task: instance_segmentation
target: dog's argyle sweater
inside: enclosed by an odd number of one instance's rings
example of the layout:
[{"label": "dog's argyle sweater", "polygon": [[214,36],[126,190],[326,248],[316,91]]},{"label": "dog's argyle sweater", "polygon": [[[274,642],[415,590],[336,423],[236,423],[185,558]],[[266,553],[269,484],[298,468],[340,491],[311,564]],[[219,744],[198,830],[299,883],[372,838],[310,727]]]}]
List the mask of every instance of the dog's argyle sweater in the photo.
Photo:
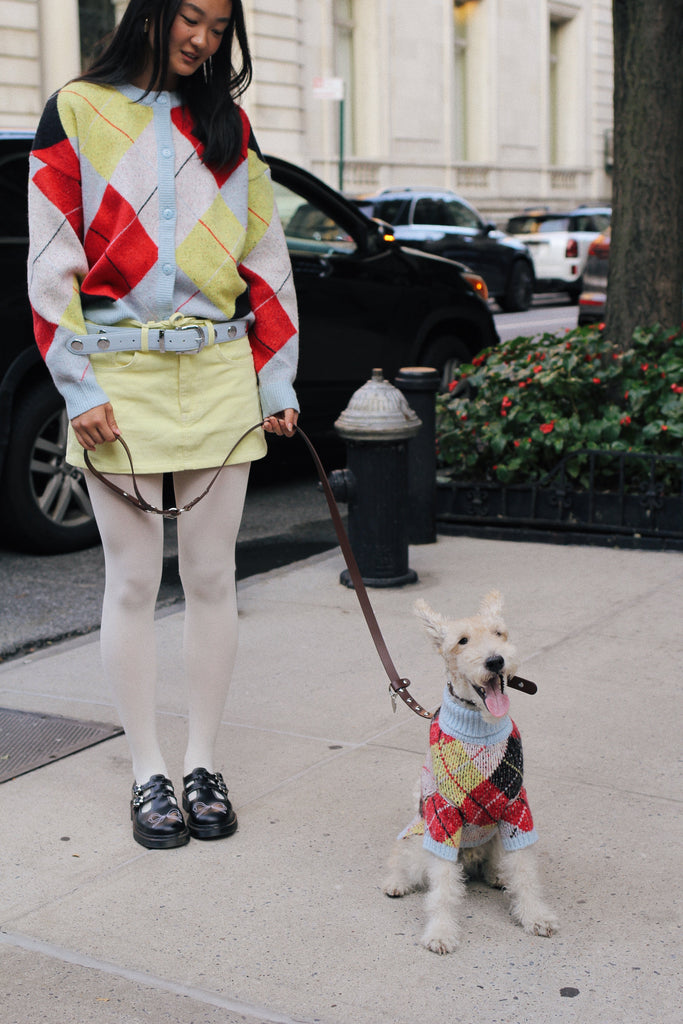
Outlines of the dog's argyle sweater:
[{"label": "dog's argyle sweater", "polygon": [[492,838],[497,828],[505,850],[521,849],[536,841],[537,837],[523,784],[523,762],[521,738],[517,728],[508,715],[494,723],[485,722],[479,712],[455,705],[446,688],[443,703],[430,728],[430,748],[427,762],[423,769],[419,816],[399,835],[400,839],[410,835],[424,835],[424,847],[442,858],[455,861],[461,848],[478,846]]},{"label": "dog's argyle sweater", "polygon": [[31,160],[29,191],[31,238],[29,258],[29,291],[38,345],[72,418],[106,400],[87,358],[69,352],[64,344],[72,335],[86,333],[86,323],[108,325],[133,321],[141,324],[165,321],[177,314],[197,320],[223,321],[247,317],[264,416],[288,407],[298,408],[292,384],[296,369],[298,340],[296,303],[290,264],[267,165],[263,162],[243,110],[243,146],[234,166],[210,169],[201,162],[202,146],[192,133],[192,118],[178,95],[166,92],[146,96],[134,86],[111,87],[75,81],[49,99],[37,130]]}]

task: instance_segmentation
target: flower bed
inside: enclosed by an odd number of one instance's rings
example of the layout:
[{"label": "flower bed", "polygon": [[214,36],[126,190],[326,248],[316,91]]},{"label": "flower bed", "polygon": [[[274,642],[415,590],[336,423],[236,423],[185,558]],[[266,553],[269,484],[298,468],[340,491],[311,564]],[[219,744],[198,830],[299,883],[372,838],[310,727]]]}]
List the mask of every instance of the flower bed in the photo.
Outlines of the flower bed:
[{"label": "flower bed", "polygon": [[439,519],[513,522],[621,533],[638,532],[659,536],[683,536],[683,333],[657,329],[637,331],[627,351],[615,351],[596,328],[580,328],[561,337],[521,338],[482,352],[437,401],[437,425],[439,500]]},{"label": "flower bed", "polygon": [[[629,348],[622,353],[612,349],[597,328],[580,328],[560,338],[547,334],[540,338],[520,338],[481,352],[451,386],[451,391],[437,400],[437,435],[439,468],[456,479],[496,480],[506,484],[541,480],[571,449],[629,451],[661,455],[680,455],[683,436],[683,332],[670,333],[658,328],[637,331]],[[588,459],[584,454],[567,465],[568,476],[587,486]],[[616,482],[607,468],[607,476],[594,484],[608,489]]]}]

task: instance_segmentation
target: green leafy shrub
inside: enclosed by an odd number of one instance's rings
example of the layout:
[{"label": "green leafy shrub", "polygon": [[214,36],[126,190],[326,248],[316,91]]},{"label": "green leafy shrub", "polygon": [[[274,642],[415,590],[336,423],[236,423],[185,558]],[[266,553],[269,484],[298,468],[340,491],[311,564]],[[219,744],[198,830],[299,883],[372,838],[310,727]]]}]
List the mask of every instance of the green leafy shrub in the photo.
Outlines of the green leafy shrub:
[{"label": "green leafy shrub", "polygon": [[[437,399],[437,440],[440,473],[462,480],[495,480],[507,484],[540,481],[570,452],[584,449],[637,452],[682,456],[683,448],[683,331],[672,332],[658,327],[637,330],[628,349],[621,353],[610,345],[597,327],[579,328],[562,336],[522,337],[484,351],[464,367],[448,393]],[[680,494],[681,468],[666,460],[658,469],[658,484],[666,491]],[[579,486],[587,486],[588,455],[569,458],[565,469]],[[604,468],[595,485],[607,489],[614,485],[615,469]],[[644,463],[628,470],[636,475],[647,473]]]}]

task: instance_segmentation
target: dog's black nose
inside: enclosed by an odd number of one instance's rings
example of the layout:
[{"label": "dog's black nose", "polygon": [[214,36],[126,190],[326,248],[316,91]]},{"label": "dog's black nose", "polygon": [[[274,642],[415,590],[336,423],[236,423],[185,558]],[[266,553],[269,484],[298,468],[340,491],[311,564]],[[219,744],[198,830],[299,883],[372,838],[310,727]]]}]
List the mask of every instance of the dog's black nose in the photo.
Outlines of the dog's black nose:
[{"label": "dog's black nose", "polygon": [[488,670],[497,674],[501,671],[504,666],[505,662],[503,657],[499,655],[488,657],[485,662],[485,666]]}]

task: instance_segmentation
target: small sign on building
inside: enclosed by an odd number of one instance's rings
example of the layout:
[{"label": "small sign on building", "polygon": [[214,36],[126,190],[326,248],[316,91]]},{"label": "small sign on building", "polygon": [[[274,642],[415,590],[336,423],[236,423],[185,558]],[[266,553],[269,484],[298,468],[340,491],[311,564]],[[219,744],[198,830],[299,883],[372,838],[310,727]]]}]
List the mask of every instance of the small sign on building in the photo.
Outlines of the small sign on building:
[{"label": "small sign on building", "polygon": [[316,98],[321,99],[336,100],[340,101],[344,99],[344,79],[337,77],[325,77],[319,76],[313,78],[313,94]]}]

